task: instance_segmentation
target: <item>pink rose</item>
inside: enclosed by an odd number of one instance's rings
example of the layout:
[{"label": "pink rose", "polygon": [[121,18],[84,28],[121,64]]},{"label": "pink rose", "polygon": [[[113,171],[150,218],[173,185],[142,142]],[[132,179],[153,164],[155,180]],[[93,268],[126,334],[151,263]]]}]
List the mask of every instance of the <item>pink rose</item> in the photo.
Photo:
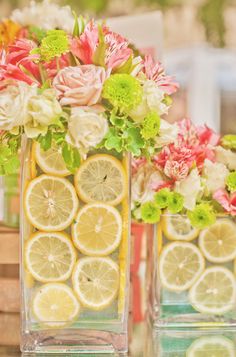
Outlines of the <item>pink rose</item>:
[{"label": "pink rose", "polygon": [[214,193],[213,198],[224,208],[226,212],[230,213],[232,216],[236,216],[236,193],[235,193],[230,196],[224,189],[219,189]]},{"label": "pink rose", "polygon": [[99,66],[91,65],[80,65],[76,67],[67,67],[61,70],[56,76],[53,81],[53,87],[55,88],[57,96],[60,101],[60,105],[85,106],[91,106],[97,104],[100,98],[104,82],[106,78],[106,73],[104,68]]}]

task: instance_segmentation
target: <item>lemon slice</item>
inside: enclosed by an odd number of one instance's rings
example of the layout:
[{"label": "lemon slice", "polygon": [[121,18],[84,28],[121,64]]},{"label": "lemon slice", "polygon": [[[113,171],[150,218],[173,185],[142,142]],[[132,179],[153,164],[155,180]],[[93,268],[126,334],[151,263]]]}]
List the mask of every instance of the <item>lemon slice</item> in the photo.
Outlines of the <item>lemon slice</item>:
[{"label": "lemon slice", "polygon": [[76,253],[70,238],[65,233],[59,232],[49,233],[37,232],[27,241],[25,249],[25,260],[27,268],[35,279],[42,282],[59,282],[67,280],[71,275],[76,259]]},{"label": "lemon slice", "polygon": [[222,263],[227,262],[233,260],[236,256],[236,224],[229,220],[225,219],[221,219],[214,224],[202,231],[199,237],[199,246],[207,260],[214,263]]},{"label": "lemon slice", "polygon": [[101,310],[105,308],[111,304],[116,297],[118,292],[119,286],[119,268],[117,264],[111,259],[106,257],[105,258],[101,257],[86,257],[80,259],[76,264],[72,277],[73,286],[79,300],[83,306],[93,310]]},{"label": "lemon slice", "polygon": [[81,200],[87,203],[96,202],[101,202],[113,205],[118,205],[123,199],[127,193],[127,180],[125,171],[120,161],[111,155],[102,154],[98,154],[92,156],[85,161],[83,163],[79,168],[77,173],[75,176],[75,186]]},{"label": "lemon slice", "polygon": [[229,339],[222,336],[206,336],[208,337],[203,336],[205,337],[201,337],[193,342],[188,349],[186,353],[186,357],[235,357],[234,346],[234,342]]},{"label": "lemon slice", "polygon": [[121,216],[117,209],[106,204],[96,203],[85,205],[79,212],[76,218],[76,223],[72,227],[72,235],[75,246],[85,255],[94,256],[103,256],[108,255],[114,251],[120,244],[122,233],[122,221]]},{"label": "lemon slice", "polygon": [[32,307],[33,313],[35,317],[38,321],[42,322],[46,325],[52,327],[58,327],[66,325],[68,322],[72,322],[78,315],[80,310],[80,305],[76,297],[71,288],[64,284],[60,283],[50,283],[40,287],[37,291],[33,299]]},{"label": "lemon slice", "polygon": [[160,256],[160,260],[159,264],[161,281],[163,285],[166,289],[178,292],[186,290],[190,288],[202,273],[204,269],[205,264],[204,259],[200,251],[196,246],[191,243],[185,242],[174,242],[167,245],[163,248]]},{"label": "lemon slice", "polygon": [[75,189],[71,183],[67,179],[46,175],[41,175],[30,182],[25,192],[24,203],[26,215],[33,226],[43,231],[60,231],[65,229],[72,223],[78,208],[78,201]]},{"label": "lemon slice", "polygon": [[189,241],[193,240],[198,237],[199,231],[199,230],[191,226],[191,224],[188,218],[189,217],[178,215],[170,215],[166,214],[168,215],[163,215],[162,220],[162,225],[164,233],[167,239],[174,240]]},{"label": "lemon slice", "polygon": [[62,154],[61,148],[59,147],[54,143],[52,144],[51,148],[45,151],[41,148],[39,143],[34,143],[32,151],[35,155],[35,159],[38,165],[44,173],[50,174],[58,176],[67,176],[71,174],[69,170],[66,167]]},{"label": "lemon slice", "polygon": [[214,267],[207,268],[201,276],[197,281],[192,287],[189,293],[189,299],[192,306],[198,311],[204,313],[211,314],[215,314],[219,315],[231,310],[235,307],[236,295],[235,277],[232,272],[227,269],[223,267],[217,266],[212,266]]}]

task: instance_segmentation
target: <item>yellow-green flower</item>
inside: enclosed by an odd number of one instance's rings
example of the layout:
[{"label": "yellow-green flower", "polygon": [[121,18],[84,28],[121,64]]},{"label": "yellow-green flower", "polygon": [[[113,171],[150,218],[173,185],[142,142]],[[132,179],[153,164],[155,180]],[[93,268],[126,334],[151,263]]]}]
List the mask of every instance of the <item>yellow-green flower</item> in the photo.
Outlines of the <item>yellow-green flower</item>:
[{"label": "yellow-green flower", "polygon": [[170,194],[171,196],[170,190],[168,188],[164,188],[160,190],[154,195],[154,200],[158,207],[162,209],[165,208],[167,208],[169,204]]},{"label": "yellow-green flower", "polygon": [[151,224],[157,223],[160,219],[161,211],[159,207],[158,207],[156,203],[150,201],[145,203],[141,206],[141,217],[144,222]]},{"label": "yellow-green flower", "polygon": [[223,146],[229,149],[236,149],[236,135],[230,134],[231,135],[227,135],[223,136],[222,140],[221,141]]},{"label": "yellow-green flower", "polygon": [[236,190],[236,171],[231,172],[229,175],[228,175],[226,179],[226,183],[227,187],[230,192],[235,192]]},{"label": "yellow-green flower", "polygon": [[132,76],[128,74],[113,74],[105,81],[103,90],[102,97],[110,102],[114,108],[118,109],[122,112],[128,112],[137,106],[141,102],[142,96],[142,88],[140,83],[137,79]]},{"label": "yellow-green flower", "polygon": [[141,134],[143,138],[147,140],[153,138],[155,138],[159,132],[160,128],[160,122],[161,124],[160,117],[155,111],[150,111],[144,119],[142,125]]},{"label": "yellow-green flower", "polygon": [[67,35],[63,30],[50,30],[49,32],[48,30],[46,37],[43,38],[41,43],[40,50],[41,60],[48,62],[49,62],[56,57],[58,57],[65,53],[69,50],[69,43]]},{"label": "yellow-green flower", "polygon": [[168,205],[168,211],[173,214],[179,213],[183,208],[184,200],[184,199],[182,195],[176,192],[171,192],[169,196]]},{"label": "yellow-green flower", "polygon": [[201,204],[197,204],[193,211],[188,211],[187,214],[188,218],[189,218],[192,225],[194,227],[201,229],[203,229],[211,225],[215,222],[216,218],[215,214],[211,205],[207,203],[199,203]]}]

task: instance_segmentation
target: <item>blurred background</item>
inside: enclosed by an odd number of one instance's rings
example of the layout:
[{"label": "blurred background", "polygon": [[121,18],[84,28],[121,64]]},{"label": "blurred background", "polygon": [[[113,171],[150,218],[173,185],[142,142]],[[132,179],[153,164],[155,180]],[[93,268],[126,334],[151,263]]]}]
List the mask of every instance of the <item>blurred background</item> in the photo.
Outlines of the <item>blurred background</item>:
[{"label": "blurred background", "polygon": [[[147,35],[152,36],[152,42],[156,39],[158,51],[157,55],[164,63],[168,73],[175,76],[180,84],[180,91],[175,95],[173,107],[169,115],[169,120],[173,121],[189,115],[198,124],[205,123],[223,133],[236,132],[235,118],[236,110],[236,13],[236,0],[62,0],[58,2],[63,5],[71,5],[77,12],[100,18],[127,16],[137,16],[159,10],[163,13],[161,25],[159,20],[154,32],[144,26],[140,29]],[[0,11],[1,17],[8,16],[12,9],[29,4],[30,0],[0,0]],[[129,25],[132,27],[132,20]]]}]

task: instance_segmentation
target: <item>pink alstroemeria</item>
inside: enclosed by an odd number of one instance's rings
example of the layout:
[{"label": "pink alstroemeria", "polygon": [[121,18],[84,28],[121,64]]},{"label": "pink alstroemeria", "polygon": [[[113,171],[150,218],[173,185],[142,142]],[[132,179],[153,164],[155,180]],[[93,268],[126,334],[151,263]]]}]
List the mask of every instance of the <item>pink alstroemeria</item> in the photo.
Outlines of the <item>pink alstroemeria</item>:
[{"label": "pink alstroemeria", "polygon": [[153,56],[147,55],[143,61],[143,65],[144,65],[142,70],[146,76],[148,78],[147,79],[155,81],[163,92],[169,95],[170,95],[176,92],[179,87],[179,85],[174,79],[174,78],[165,74],[164,68],[160,62],[155,62],[152,57]]},{"label": "pink alstroemeria", "polygon": [[211,129],[205,125],[206,126],[201,126],[197,127],[197,129],[199,140],[201,145],[205,144],[205,145],[209,144],[207,145],[215,146],[219,144],[220,139],[220,135],[216,133]]},{"label": "pink alstroemeria", "polygon": [[44,68],[46,69],[48,77],[51,79],[52,79],[58,74],[59,70],[64,69],[62,68],[69,67],[70,65],[70,61],[69,54],[63,54],[63,55],[57,58],[58,59],[54,59],[50,62],[48,62],[44,64]]},{"label": "pink alstroemeria", "polygon": [[[102,30],[104,35],[104,40],[107,46],[105,53],[105,63],[108,69],[112,69],[119,66],[123,63],[128,60],[128,59],[132,53],[132,49],[128,48],[129,42],[124,38],[120,35],[113,32],[107,27],[103,26]],[[77,57],[85,64],[92,64],[94,54],[99,44],[99,32],[97,24],[92,21],[90,21],[86,26],[84,31],[80,38],[73,38],[71,41],[71,47],[70,49],[73,55]]]},{"label": "pink alstroemeria", "polygon": [[0,81],[11,80],[23,81],[24,82],[30,85],[35,84],[39,85],[39,82],[34,78],[33,78],[25,73],[18,67],[14,65],[9,64],[7,65],[0,65]]},{"label": "pink alstroemeria", "polygon": [[236,193],[230,195],[223,189],[219,189],[221,190],[217,190],[213,195],[213,197],[225,210],[227,212],[234,216],[236,216]]}]

